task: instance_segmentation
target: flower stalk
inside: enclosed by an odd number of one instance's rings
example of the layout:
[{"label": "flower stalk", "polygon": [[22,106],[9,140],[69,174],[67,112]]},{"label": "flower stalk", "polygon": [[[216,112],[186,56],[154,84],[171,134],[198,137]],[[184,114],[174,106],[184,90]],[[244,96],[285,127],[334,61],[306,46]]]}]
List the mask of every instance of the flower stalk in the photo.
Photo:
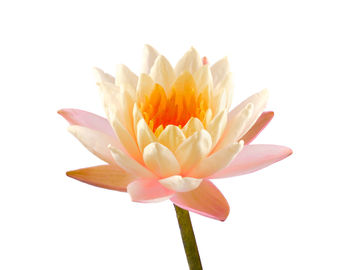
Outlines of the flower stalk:
[{"label": "flower stalk", "polygon": [[179,207],[174,204],[175,209],[179,226],[184,247],[189,267],[190,270],[203,270],[202,266],[194,233],[189,213],[188,211],[183,209]]}]

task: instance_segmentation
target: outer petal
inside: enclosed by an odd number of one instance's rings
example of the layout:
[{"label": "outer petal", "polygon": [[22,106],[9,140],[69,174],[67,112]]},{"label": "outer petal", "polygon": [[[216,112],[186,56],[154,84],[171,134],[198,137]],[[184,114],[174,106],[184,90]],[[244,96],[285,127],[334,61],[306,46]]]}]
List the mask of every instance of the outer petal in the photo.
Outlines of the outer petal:
[{"label": "outer petal", "polygon": [[201,178],[209,178],[213,174],[222,169],[226,167],[243,148],[244,142],[240,141],[239,143],[234,143],[226,147],[207,157],[200,162],[198,166],[191,170],[187,175],[192,177]]},{"label": "outer petal", "polygon": [[193,74],[202,66],[202,62],[200,56],[196,50],[192,47],[190,50],[185,53],[185,54],[179,61],[176,65],[175,68],[175,72],[176,76],[179,76],[182,72],[187,71]]},{"label": "outer petal", "polygon": [[223,80],[225,76],[230,70],[228,59],[229,58],[225,57],[221,59],[214,64],[212,65],[211,69],[213,80],[214,88]]},{"label": "outer petal", "polygon": [[244,141],[246,145],[253,141],[260,133],[263,129],[267,126],[274,116],[274,112],[270,111],[269,111],[261,114],[261,115],[252,127],[241,139],[244,140]]},{"label": "outer petal", "polygon": [[116,137],[116,136],[112,128],[107,119],[104,118],[95,114],[85,111],[77,109],[62,109],[57,112],[62,116],[72,125],[77,125],[82,126],[99,131],[108,135],[112,137]]},{"label": "outer petal", "polygon": [[211,148],[211,143],[212,145],[210,134],[206,130],[202,130],[197,132],[190,137],[185,140],[181,145],[179,145],[175,153],[176,156],[181,166],[182,173],[186,173],[201,161],[209,152]]},{"label": "outer petal", "polygon": [[92,69],[94,70],[93,71],[95,76],[96,82],[98,84],[102,82],[106,82],[114,84],[115,80],[115,78],[111,75],[96,67]]},{"label": "outer petal", "polygon": [[66,174],[70,177],[94,186],[100,187],[108,189],[126,192],[128,184],[134,181],[134,177],[131,176],[124,171],[115,166],[107,165],[102,165],[100,166],[90,167],[67,172]]},{"label": "outer petal", "polygon": [[120,167],[133,176],[145,179],[155,179],[157,178],[153,173],[136,161],[121,151],[117,149],[110,145],[109,148],[115,161]]},{"label": "outer petal", "polygon": [[203,179],[199,179],[190,177],[183,177],[179,175],[173,175],[173,176],[159,180],[160,183],[167,188],[174,191],[179,192],[188,192],[196,189],[201,184],[202,180]]},{"label": "outer petal", "polygon": [[197,88],[198,93],[201,93],[208,89],[208,92],[211,93],[213,88],[213,82],[211,73],[209,67],[209,65],[205,65],[203,66],[197,70],[193,76],[195,80]]},{"label": "outer petal", "polygon": [[129,184],[127,188],[127,192],[128,192],[132,199],[132,201],[139,202],[156,202],[168,199],[169,198],[174,194],[174,191],[168,189],[161,185],[158,181],[146,180],[138,180]]},{"label": "outer petal", "polygon": [[173,153],[166,147],[159,143],[153,142],[145,147],[143,154],[143,158],[145,163],[148,168],[152,170],[155,174],[162,178],[167,177],[174,175],[179,174],[181,169],[179,164]]},{"label": "outer petal", "polygon": [[175,74],[173,68],[165,57],[161,55],[159,55],[155,61],[155,62],[151,70],[151,71],[150,75],[154,82],[159,84],[163,87],[167,94],[170,90],[171,86],[175,80]]},{"label": "outer petal", "polygon": [[252,114],[243,131],[242,132],[242,136],[250,129],[262,113],[266,105],[268,100],[269,94],[267,89],[263,89],[263,90],[251,96],[241,103],[230,112],[228,116],[229,121],[234,118],[235,118],[238,113],[245,107],[250,103],[254,105],[254,110]]},{"label": "outer petal", "polygon": [[246,145],[243,149],[237,156],[230,164],[229,166],[211,176],[211,178],[223,178],[241,175],[251,173],[266,167],[287,157],[292,154],[292,150],[288,147],[276,145]]},{"label": "outer petal", "polygon": [[146,44],[144,47],[142,61],[141,73],[149,74],[154,63],[159,54],[154,48],[149,45]]},{"label": "outer petal", "polygon": [[128,85],[132,86],[132,87],[135,93],[137,82],[138,82],[138,78],[127,66],[120,64],[118,66],[117,64],[117,69],[116,73],[115,84],[119,86],[127,84]]},{"label": "outer petal", "polygon": [[229,119],[225,130],[223,134],[213,151],[214,153],[219,150],[235,142],[239,139],[251,117],[254,109],[254,105],[250,103],[245,106],[234,118]]},{"label": "outer petal", "polygon": [[229,213],[229,206],[225,198],[215,185],[208,180],[203,180],[200,186],[196,189],[192,191],[183,193],[177,193],[170,199],[173,203],[182,208],[202,215],[208,217],[223,221],[226,219]]},{"label": "outer petal", "polygon": [[71,132],[88,150],[98,157],[106,162],[111,164],[115,164],[114,160],[109,151],[108,146],[110,144],[117,148],[118,148],[119,142],[115,138],[108,135],[95,130],[90,129],[86,127],[74,125],[68,127],[69,132]]}]

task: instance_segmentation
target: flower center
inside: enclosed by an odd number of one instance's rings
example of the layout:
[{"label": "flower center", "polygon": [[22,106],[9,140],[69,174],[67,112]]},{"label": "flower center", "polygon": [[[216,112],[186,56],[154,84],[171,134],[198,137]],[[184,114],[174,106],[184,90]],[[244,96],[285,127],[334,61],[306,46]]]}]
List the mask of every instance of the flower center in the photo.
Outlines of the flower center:
[{"label": "flower center", "polygon": [[209,97],[208,90],[198,94],[195,81],[189,72],[184,72],[174,83],[168,95],[165,92],[163,87],[156,83],[150,95],[145,97],[144,101],[138,104],[145,120],[153,132],[155,132],[156,136],[160,134],[163,129],[168,125],[175,125],[181,128],[185,125],[191,117],[195,117],[203,122],[207,110],[209,106]]}]

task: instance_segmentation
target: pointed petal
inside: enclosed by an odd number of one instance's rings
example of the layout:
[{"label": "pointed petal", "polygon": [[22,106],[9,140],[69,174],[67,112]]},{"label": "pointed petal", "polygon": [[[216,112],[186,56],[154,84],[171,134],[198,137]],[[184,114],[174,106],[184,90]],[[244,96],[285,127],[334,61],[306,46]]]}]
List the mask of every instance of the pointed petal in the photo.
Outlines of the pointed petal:
[{"label": "pointed petal", "polygon": [[202,123],[198,118],[192,117],[191,117],[183,128],[182,130],[184,134],[187,138],[191,136],[196,132],[199,131],[204,128]]},{"label": "pointed petal", "polygon": [[185,54],[179,61],[176,65],[175,68],[175,73],[177,77],[185,71],[187,71],[193,74],[202,66],[202,64],[200,56],[196,50],[192,47],[190,50],[185,53]]},{"label": "pointed petal", "polygon": [[120,167],[130,174],[137,177],[145,179],[156,179],[157,177],[150,171],[142,165],[121,151],[117,149],[110,145],[109,144],[109,148],[115,161],[119,167]]},{"label": "pointed petal", "polygon": [[250,119],[254,109],[254,105],[250,103],[238,113],[240,114],[235,115],[235,117],[228,120],[225,131],[224,131],[222,136],[216,146],[212,152],[214,153],[219,150],[233,143],[238,141],[242,134],[242,132],[245,128],[249,120]]},{"label": "pointed petal", "polygon": [[200,94],[201,93],[207,88],[208,88],[208,92],[211,93],[213,89],[213,82],[211,73],[208,65],[204,65],[196,71],[193,77],[194,77],[196,84],[198,93]]},{"label": "pointed petal", "polygon": [[114,138],[104,133],[82,126],[73,125],[68,127],[68,131],[72,133],[89,151],[104,161],[110,164],[115,164],[114,160],[111,155],[108,149],[108,145],[110,144],[117,148],[118,148],[119,142]]},{"label": "pointed petal", "polygon": [[85,111],[77,109],[62,109],[57,112],[62,116],[72,125],[77,125],[86,127],[99,131],[108,135],[112,137],[116,137],[116,136],[112,128],[107,119],[92,113]]},{"label": "pointed petal", "polygon": [[72,171],[68,171],[66,174],[70,177],[91,185],[103,188],[125,192],[127,188],[128,184],[134,181],[134,177],[131,176],[121,169],[115,166],[107,165],[100,165],[102,166],[97,166],[80,169]]},{"label": "pointed petal", "polygon": [[207,131],[203,129],[203,130],[197,132],[188,138],[179,145],[175,153],[176,157],[180,164],[182,173],[186,173],[201,161],[209,152],[212,144],[210,135]]},{"label": "pointed petal", "polygon": [[212,65],[211,69],[213,80],[214,88],[223,80],[225,76],[230,70],[228,59],[229,58],[225,57],[221,59],[214,64]]},{"label": "pointed petal", "polygon": [[225,198],[215,185],[208,180],[203,180],[200,186],[196,189],[192,191],[183,193],[177,193],[170,199],[173,203],[182,208],[199,214],[204,216],[223,221],[227,218],[230,209],[228,204]]},{"label": "pointed petal", "polygon": [[173,68],[165,57],[161,55],[159,55],[155,61],[155,62],[151,70],[151,71],[150,75],[154,82],[157,83],[163,87],[167,94],[170,90],[171,86],[175,80],[175,74]]},{"label": "pointed petal", "polygon": [[146,44],[144,47],[142,60],[141,73],[149,74],[154,63],[159,54],[154,48],[149,45]]},{"label": "pointed petal", "polygon": [[154,88],[154,83],[152,79],[149,75],[145,74],[142,73],[139,78],[136,90],[137,94],[137,102],[142,103],[140,102],[145,102],[146,97],[149,97],[151,94]]},{"label": "pointed petal", "polygon": [[168,199],[174,194],[174,191],[168,189],[161,185],[158,181],[146,180],[138,180],[129,184],[127,188],[127,191],[131,197],[132,201],[139,202],[156,202]]},{"label": "pointed petal", "polygon": [[200,162],[198,166],[191,170],[187,175],[188,176],[199,178],[211,178],[210,176],[226,167],[235,157],[243,148],[244,142],[240,141],[239,143],[234,143],[222,149],[207,157]]},{"label": "pointed petal", "polygon": [[261,115],[255,123],[251,128],[241,139],[244,140],[244,141],[246,145],[251,143],[260,133],[263,129],[267,126],[274,116],[274,112],[270,111],[269,111],[261,114]]},{"label": "pointed petal", "polygon": [[181,173],[180,172],[180,166],[174,155],[168,148],[157,142],[153,142],[145,147],[143,154],[143,158],[145,163],[147,167],[151,170],[158,176],[162,178]]},{"label": "pointed petal", "polygon": [[236,176],[251,173],[266,167],[287,157],[292,154],[292,150],[288,147],[276,145],[260,145],[246,145],[243,149],[237,156],[230,164],[229,166],[211,176],[211,178],[223,178]]},{"label": "pointed petal", "polygon": [[147,124],[143,118],[138,122],[137,127],[137,140],[139,147],[140,151],[143,152],[145,147],[151,143],[157,141],[157,139],[152,131]]},{"label": "pointed petal", "polygon": [[243,136],[253,125],[260,116],[266,106],[268,100],[269,94],[267,89],[263,89],[263,90],[251,96],[241,103],[230,112],[229,113],[228,117],[229,121],[234,118],[235,118],[238,113],[245,107],[250,103],[254,105],[254,109],[252,114],[243,131],[241,135]]},{"label": "pointed petal", "polygon": [[212,147],[215,147],[216,144],[221,137],[226,127],[227,121],[227,112],[228,111],[224,110],[222,112],[216,115],[212,121],[208,124],[207,129],[207,130],[211,136],[212,140]]},{"label": "pointed petal", "polygon": [[175,153],[175,152],[177,148],[186,138],[181,129],[177,126],[172,125],[168,125],[161,133],[158,138],[158,141],[169,149],[173,152]]},{"label": "pointed petal", "polygon": [[138,80],[138,79],[137,75],[132,72],[127,66],[121,64],[117,65],[115,83],[117,86],[126,85],[124,84],[132,86],[132,87],[135,92]]},{"label": "pointed petal", "polygon": [[234,84],[233,83],[233,74],[230,72],[226,74],[221,82],[217,84],[217,85],[214,89],[214,95],[217,95],[218,93],[222,93],[222,94],[225,98],[225,102],[224,104],[226,109],[229,110],[230,107],[232,103],[233,91]]},{"label": "pointed petal", "polygon": [[165,187],[176,192],[188,192],[194,190],[199,187],[203,179],[199,179],[190,177],[183,177],[179,175],[173,175],[173,176],[159,180],[159,184],[160,183]]},{"label": "pointed petal", "polygon": [[96,81],[97,85],[98,84],[102,82],[106,82],[114,84],[115,82],[115,78],[111,75],[96,67],[94,68],[93,69],[94,74]]}]

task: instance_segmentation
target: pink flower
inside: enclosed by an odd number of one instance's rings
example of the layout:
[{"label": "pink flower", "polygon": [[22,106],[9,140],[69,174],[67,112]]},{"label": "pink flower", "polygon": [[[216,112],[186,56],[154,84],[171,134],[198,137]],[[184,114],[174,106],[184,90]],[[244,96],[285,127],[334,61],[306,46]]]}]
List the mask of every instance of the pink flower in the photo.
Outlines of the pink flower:
[{"label": "pink flower", "polygon": [[269,96],[266,89],[251,96],[229,112],[232,98],[232,79],[227,58],[223,58],[209,68],[206,58],[203,62],[196,50],[192,48],[181,58],[173,69],[167,59],[150,46],[145,45],[142,72],[139,78],[124,65],[118,65],[116,78],[96,68],[95,71],[106,114],[107,119],[88,112],[76,109],[63,109],[58,112],[71,124],[69,130],[88,150],[108,164],[66,172],[68,176],[89,184],[104,188],[128,192],[134,202],[153,202],[168,199],[180,207],[214,219],[225,220],[229,213],[229,206],[225,198],[210,179],[225,178],[254,172],[283,159],[291,154],[292,150],[284,146],[272,145],[254,145],[250,144],[273,118],[273,112],[263,112]]}]

